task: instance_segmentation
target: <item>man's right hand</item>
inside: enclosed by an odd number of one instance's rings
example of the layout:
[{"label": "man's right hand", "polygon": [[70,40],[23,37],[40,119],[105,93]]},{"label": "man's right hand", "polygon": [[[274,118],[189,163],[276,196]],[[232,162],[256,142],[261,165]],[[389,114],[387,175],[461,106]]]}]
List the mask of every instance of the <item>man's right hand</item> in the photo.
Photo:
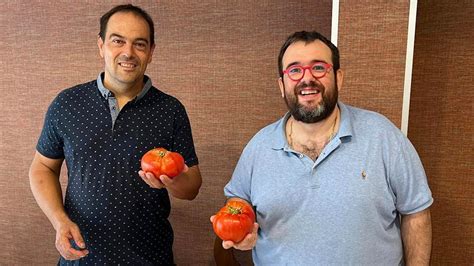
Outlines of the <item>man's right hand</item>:
[{"label": "man's right hand", "polygon": [[[29,177],[30,179],[30,186],[36,201],[50,221],[56,231],[56,238],[55,245],[61,256],[68,260],[76,260],[86,256],[89,252],[85,248],[85,244],[80,232],[79,227],[69,219],[64,209],[63,202],[61,185],[59,180],[63,159],[52,159],[45,156],[37,151],[30,167]],[[81,250],[78,250],[71,246],[71,242],[76,244]]]},{"label": "man's right hand", "polygon": [[238,243],[234,243],[233,241],[223,241],[222,244],[223,248],[226,249],[233,248],[241,250],[251,250],[256,244],[257,238],[257,234],[259,226],[258,223],[254,223],[254,226],[252,232],[248,234],[247,235],[242,241]]},{"label": "man's right hand", "polygon": [[[78,226],[71,221],[67,221],[61,223],[56,230],[56,240],[55,244],[57,249],[63,258],[67,260],[76,260],[86,256],[89,252],[86,247]],[[80,250],[74,248],[71,244],[72,240],[80,249]]]}]

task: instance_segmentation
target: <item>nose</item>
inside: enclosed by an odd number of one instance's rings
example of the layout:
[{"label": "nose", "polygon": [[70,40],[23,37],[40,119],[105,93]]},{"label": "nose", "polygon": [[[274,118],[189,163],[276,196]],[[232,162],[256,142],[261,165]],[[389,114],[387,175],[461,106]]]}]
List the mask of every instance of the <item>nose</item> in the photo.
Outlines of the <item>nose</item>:
[{"label": "nose", "polygon": [[[312,73],[310,68],[308,67],[307,67],[303,69],[303,75],[300,81],[300,82],[303,81],[312,81],[316,80],[316,79]],[[306,73],[307,72],[309,73]]]},{"label": "nose", "polygon": [[134,54],[133,44],[129,43],[126,43],[123,47],[122,54],[126,56],[127,58],[131,58],[135,55]]}]

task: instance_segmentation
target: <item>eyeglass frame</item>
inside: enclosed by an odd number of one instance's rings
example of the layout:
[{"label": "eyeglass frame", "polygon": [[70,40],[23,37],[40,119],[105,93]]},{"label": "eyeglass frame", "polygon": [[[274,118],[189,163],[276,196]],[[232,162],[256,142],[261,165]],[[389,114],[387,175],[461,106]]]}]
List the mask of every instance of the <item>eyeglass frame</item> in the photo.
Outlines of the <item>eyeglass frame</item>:
[{"label": "eyeglass frame", "polygon": [[[295,65],[293,65],[289,67],[282,72],[283,74],[287,74],[288,78],[293,81],[297,82],[301,81],[304,77],[307,69],[310,73],[315,79],[319,79],[325,77],[330,70],[333,69],[333,65],[329,63],[319,61],[307,66]],[[288,73],[291,69],[295,69],[293,68],[299,68],[303,70],[303,72],[301,78],[297,79],[293,79]],[[311,70],[315,65],[323,65],[326,69],[326,71],[320,76],[315,76]]]}]

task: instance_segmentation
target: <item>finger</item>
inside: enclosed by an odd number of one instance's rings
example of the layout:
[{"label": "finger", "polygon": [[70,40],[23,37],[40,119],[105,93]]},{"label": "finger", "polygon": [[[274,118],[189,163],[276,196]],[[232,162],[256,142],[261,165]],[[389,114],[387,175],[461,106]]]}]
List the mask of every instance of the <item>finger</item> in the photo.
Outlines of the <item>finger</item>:
[{"label": "finger", "polygon": [[141,171],[138,172],[138,173],[141,179],[142,178],[144,181],[146,179],[145,172]]},{"label": "finger", "polygon": [[71,247],[68,251],[69,257],[74,259],[78,259],[86,256],[89,252],[87,249],[82,250],[78,250]]},{"label": "finger", "polygon": [[224,249],[228,249],[234,247],[234,245],[235,245],[233,241],[222,241],[222,245]]},{"label": "finger", "polygon": [[139,175],[142,179],[142,180],[148,184],[148,185],[152,185],[149,183],[149,179],[146,175],[146,172],[142,171],[139,171]]},{"label": "finger", "polygon": [[85,247],[86,247],[82,236],[79,229],[73,227],[72,229],[71,227],[71,232],[73,240],[77,246],[81,249],[85,249]]},{"label": "finger", "polygon": [[253,230],[252,229],[252,234],[256,234],[255,235],[258,233],[259,225],[258,223],[254,223]]},{"label": "finger", "polygon": [[86,254],[84,251],[80,251],[75,249],[71,246],[70,239],[66,237],[61,237],[57,246],[57,248],[59,252],[65,259],[70,260],[75,260],[85,256],[88,252],[88,250]]},{"label": "finger", "polygon": [[151,180],[150,180],[146,177],[144,177],[143,180],[147,185],[153,188],[156,188],[154,184],[153,184]]},{"label": "finger", "polygon": [[253,248],[256,244],[257,238],[257,234],[259,225],[256,223],[255,222],[253,228],[252,232],[248,233],[243,240],[238,243],[236,243],[234,244],[234,248],[241,250],[249,250]]},{"label": "finger", "polygon": [[182,172],[184,173],[188,171],[189,169],[189,167],[185,164]]},{"label": "finger", "polygon": [[149,172],[145,172],[145,177],[148,179],[156,179],[153,173]]},{"label": "finger", "polygon": [[253,233],[250,233],[246,235],[244,239],[243,239],[238,243],[236,243],[234,244],[235,248],[243,249],[247,249],[250,245],[251,247],[254,237]]},{"label": "finger", "polygon": [[212,215],[210,218],[210,222],[213,223],[214,221],[215,215]]},{"label": "finger", "polygon": [[71,247],[71,245],[68,237],[61,235],[56,241],[56,247],[59,252],[63,257],[68,258],[69,256],[69,250]]},{"label": "finger", "polygon": [[152,186],[152,185],[149,179],[144,175],[145,176],[141,177],[142,179],[147,185]]},{"label": "finger", "polygon": [[243,240],[238,243],[235,244],[238,245],[242,243],[242,244],[246,245],[246,243],[249,243],[254,241],[257,237],[258,230],[259,226],[257,223],[254,223],[253,227],[251,232],[250,232],[245,236]]},{"label": "finger", "polygon": [[151,187],[160,189],[164,187],[164,184],[157,178],[151,173],[150,172],[146,172],[145,177],[146,175],[146,181]]},{"label": "finger", "polygon": [[159,178],[159,179],[164,186],[168,186],[172,185],[173,181],[173,179],[172,179],[166,175],[161,175]]}]

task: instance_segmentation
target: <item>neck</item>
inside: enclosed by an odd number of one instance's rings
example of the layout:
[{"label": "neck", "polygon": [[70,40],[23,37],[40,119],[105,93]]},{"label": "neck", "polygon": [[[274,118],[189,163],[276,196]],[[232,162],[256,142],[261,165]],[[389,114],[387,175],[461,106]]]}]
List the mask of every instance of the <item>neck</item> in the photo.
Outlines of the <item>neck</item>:
[{"label": "neck", "polygon": [[336,106],[331,114],[325,119],[319,122],[315,123],[305,123],[300,121],[296,121],[292,116],[288,121],[293,128],[293,132],[298,135],[302,138],[315,141],[325,141],[329,138],[330,139],[334,136],[337,131],[338,127],[339,117],[339,108]]},{"label": "neck", "polygon": [[288,120],[286,129],[288,142],[292,149],[303,153],[315,160],[327,144],[336,134],[339,126],[339,110],[337,106],[336,107],[329,117],[317,123],[306,123],[299,121],[297,121],[292,117]]},{"label": "neck", "polygon": [[139,94],[141,90],[142,90],[144,85],[143,82],[132,84],[133,85],[127,84],[115,84],[108,82],[104,82],[104,86],[108,89],[114,93],[115,97],[121,97],[125,98],[127,97],[132,98]]},{"label": "neck", "polygon": [[124,105],[129,101],[133,99],[140,93],[143,88],[144,84],[143,81],[134,83],[132,84],[116,82],[109,80],[106,77],[104,80],[104,86],[113,93],[115,98],[117,99],[120,109]]}]

